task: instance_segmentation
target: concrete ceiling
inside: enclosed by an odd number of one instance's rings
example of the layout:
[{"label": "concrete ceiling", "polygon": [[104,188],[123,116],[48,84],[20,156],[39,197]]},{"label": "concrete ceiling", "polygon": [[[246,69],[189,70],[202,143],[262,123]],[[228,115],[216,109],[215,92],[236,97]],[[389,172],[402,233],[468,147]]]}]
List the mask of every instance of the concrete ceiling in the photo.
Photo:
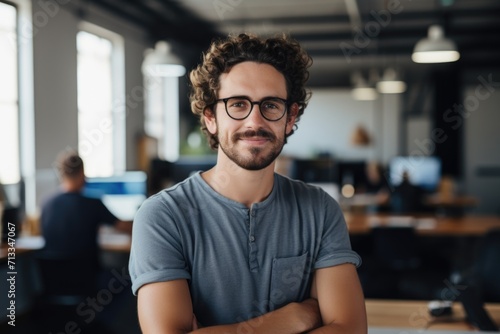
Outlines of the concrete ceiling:
[{"label": "concrete ceiling", "polygon": [[[367,74],[370,70],[381,73],[384,68],[391,66],[399,70],[407,81],[411,81],[436,68],[451,66],[457,70],[480,66],[487,67],[500,67],[500,1],[496,0],[318,0],[152,0],[141,1],[121,0],[88,0],[117,13],[145,27],[151,34],[153,40],[164,39],[187,46],[197,55],[207,48],[212,38],[238,32],[250,32],[267,35],[285,32],[300,41],[314,59],[310,82],[314,86],[349,86],[351,74],[357,69]],[[450,65],[425,65],[413,63],[410,57],[415,43],[427,35],[428,26],[438,23],[444,27],[446,36],[455,41],[461,54],[460,61]]]}]

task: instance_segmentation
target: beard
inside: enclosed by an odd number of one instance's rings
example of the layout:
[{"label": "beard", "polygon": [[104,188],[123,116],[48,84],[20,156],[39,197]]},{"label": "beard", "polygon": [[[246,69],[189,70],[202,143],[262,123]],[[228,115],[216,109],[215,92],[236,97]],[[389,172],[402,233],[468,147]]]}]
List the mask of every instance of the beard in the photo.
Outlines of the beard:
[{"label": "beard", "polygon": [[[229,142],[224,140],[219,135],[219,146],[229,159],[242,168],[248,170],[255,171],[263,169],[267,167],[278,157],[282,150],[285,143],[285,136],[281,139],[277,138],[274,134],[263,129],[250,130],[240,133],[236,133],[231,136]],[[258,137],[267,139],[271,145],[270,150],[268,145],[265,147],[252,147],[247,151],[250,154],[245,154],[246,152],[240,152],[236,146],[236,144],[240,139]]]}]

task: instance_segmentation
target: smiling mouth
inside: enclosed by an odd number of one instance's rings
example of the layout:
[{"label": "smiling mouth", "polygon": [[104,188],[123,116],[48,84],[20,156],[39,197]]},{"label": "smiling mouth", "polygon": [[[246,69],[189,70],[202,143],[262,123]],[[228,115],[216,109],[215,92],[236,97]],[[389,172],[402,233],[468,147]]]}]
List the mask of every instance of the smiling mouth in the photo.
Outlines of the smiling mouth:
[{"label": "smiling mouth", "polygon": [[251,144],[262,144],[266,143],[270,141],[270,139],[266,137],[243,137],[239,139],[242,141],[247,142]]},{"label": "smiling mouth", "polygon": [[243,133],[236,134],[234,139],[243,141],[254,144],[263,143],[269,142],[274,140],[275,139],[273,135],[273,134],[261,129],[260,129],[256,131],[253,131],[250,130]]}]

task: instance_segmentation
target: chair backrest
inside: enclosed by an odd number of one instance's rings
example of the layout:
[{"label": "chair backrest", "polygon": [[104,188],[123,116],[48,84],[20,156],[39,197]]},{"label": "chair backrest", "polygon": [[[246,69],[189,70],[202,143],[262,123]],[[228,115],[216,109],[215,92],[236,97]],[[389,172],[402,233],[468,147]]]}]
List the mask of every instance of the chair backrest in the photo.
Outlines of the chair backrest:
[{"label": "chair backrest", "polygon": [[423,208],[422,202],[423,194],[420,187],[409,184],[402,184],[394,189],[390,197],[390,205],[392,213],[413,213],[421,211]]},{"label": "chair backrest", "polygon": [[477,277],[480,288],[483,292],[483,299],[488,302],[500,302],[500,229],[496,229],[488,232],[483,238],[480,245],[476,262],[476,266],[475,273]]},{"label": "chair backrest", "polygon": [[56,304],[76,304],[83,298],[95,295],[97,283],[97,276],[98,270],[97,261],[95,256],[72,256],[55,252],[41,251],[36,257],[37,262],[40,272],[43,288],[42,296]]},{"label": "chair backrest", "polygon": [[378,261],[387,267],[387,269],[398,270],[416,269],[420,266],[421,262],[418,249],[417,237],[413,227],[390,227],[380,226],[372,229],[374,255]]}]

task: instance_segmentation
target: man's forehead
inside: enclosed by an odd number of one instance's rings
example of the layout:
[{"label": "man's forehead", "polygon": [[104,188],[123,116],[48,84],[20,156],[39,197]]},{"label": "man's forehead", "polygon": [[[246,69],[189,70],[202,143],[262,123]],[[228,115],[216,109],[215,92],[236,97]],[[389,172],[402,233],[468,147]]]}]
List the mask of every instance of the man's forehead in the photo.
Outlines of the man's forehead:
[{"label": "man's forehead", "polygon": [[248,61],[234,65],[229,72],[221,74],[219,81],[220,83],[220,91],[225,92],[243,91],[239,95],[249,95],[242,93],[245,91],[253,92],[251,91],[259,92],[266,91],[265,96],[276,96],[286,98],[286,83],[284,75],[269,64],[253,62]]}]

